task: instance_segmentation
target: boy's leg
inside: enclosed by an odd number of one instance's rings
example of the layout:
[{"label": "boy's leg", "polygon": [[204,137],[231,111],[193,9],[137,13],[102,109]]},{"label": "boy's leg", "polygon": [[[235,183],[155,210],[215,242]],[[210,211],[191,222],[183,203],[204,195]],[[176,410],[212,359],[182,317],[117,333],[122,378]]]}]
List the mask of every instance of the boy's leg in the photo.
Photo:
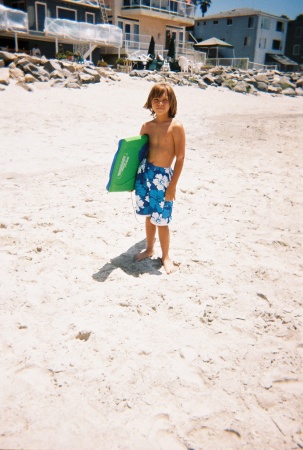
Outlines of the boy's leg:
[{"label": "boy's leg", "polygon": [[154,252],[154,247],[156,230],[156,226],[150,222],[150,217],[146,217],[145,227],[146,231],[146,250],[136,255],[135,258],[138,261],[153,256]]},{"label": "boy's leg", "polygon": [[167,274],[173,273],[177,270],[177,266],[174,263],[170,258],[169,255],[170,237],[170,233],[169,226],[158,226],[158,232],[160,244],[162,252],[162,263]]}]

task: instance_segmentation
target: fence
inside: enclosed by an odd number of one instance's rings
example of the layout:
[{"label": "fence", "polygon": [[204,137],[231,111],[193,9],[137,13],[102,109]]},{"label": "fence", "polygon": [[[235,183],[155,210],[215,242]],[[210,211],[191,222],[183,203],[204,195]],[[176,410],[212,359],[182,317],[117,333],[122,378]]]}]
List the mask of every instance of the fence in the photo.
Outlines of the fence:
[{"label": "fence", "polygon": [[248,62],[248,68],[250,69],[263,70],[261,69],[268,70],[277,70],[277,65],[265,65],[252,62]]},{"label": "fence", "polygon": [[207,65],[218,66],[229,66],[237,68],[244,70],[248,70],[248,62],[249,62],[248,58],[207,58],[206,63]]}]

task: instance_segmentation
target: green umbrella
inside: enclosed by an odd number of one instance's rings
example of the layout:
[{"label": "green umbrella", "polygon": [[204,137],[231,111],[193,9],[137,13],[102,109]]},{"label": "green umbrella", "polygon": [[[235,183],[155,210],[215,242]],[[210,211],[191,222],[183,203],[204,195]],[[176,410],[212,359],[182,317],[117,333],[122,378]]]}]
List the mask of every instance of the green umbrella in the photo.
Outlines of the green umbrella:
[{"label": "green umbrella", "polygon": [[171,58],[174,62],[175,58],[175,40],[173,36],[170,40],[169,45],[167,57]]}]

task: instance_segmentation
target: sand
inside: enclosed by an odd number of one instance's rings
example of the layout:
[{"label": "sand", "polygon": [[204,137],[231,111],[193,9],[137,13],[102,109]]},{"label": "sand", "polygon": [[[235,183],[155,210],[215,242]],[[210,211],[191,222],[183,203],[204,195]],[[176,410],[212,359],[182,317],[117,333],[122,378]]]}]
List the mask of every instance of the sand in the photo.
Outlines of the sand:
[{"label": "sand", "polygon": [[171,257],[181,265],[174,275],[166,275],[161,266],[159,243],[153,258],[133,263],[133,255],[144,247],[144,223],[135,216],[131,193],[108,193],[105,188],[112,159],[120,138],[138,134],[142,123],[150,118],[149,112],[142,108],[152,83],[121,74],[121,82],[101,83],[76,91],[35,84],[32,94],[12,85],[0,94],[1,253],[0,386],[0,449],[61,450],[133,450],[286,449],[303,448],[302,213],[302,185],[303,97],[291,98],[260,93],[256,96],[238,94],[223,88],[176,87],[179,120],[183,122],[187,137],[186,163],[178,185],[171,232]]}]

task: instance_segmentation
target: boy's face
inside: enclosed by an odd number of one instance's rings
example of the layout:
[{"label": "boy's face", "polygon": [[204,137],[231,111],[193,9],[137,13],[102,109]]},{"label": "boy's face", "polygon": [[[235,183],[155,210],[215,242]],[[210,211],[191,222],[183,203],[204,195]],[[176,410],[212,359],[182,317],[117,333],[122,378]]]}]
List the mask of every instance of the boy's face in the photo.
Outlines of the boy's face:
[{"label": "boy's face", "polygon": [[166,92],[160,97],[156,97],[152,99],[152,108],[157,117],[158,116],[168,115],[170,107],[170,103]]}]

